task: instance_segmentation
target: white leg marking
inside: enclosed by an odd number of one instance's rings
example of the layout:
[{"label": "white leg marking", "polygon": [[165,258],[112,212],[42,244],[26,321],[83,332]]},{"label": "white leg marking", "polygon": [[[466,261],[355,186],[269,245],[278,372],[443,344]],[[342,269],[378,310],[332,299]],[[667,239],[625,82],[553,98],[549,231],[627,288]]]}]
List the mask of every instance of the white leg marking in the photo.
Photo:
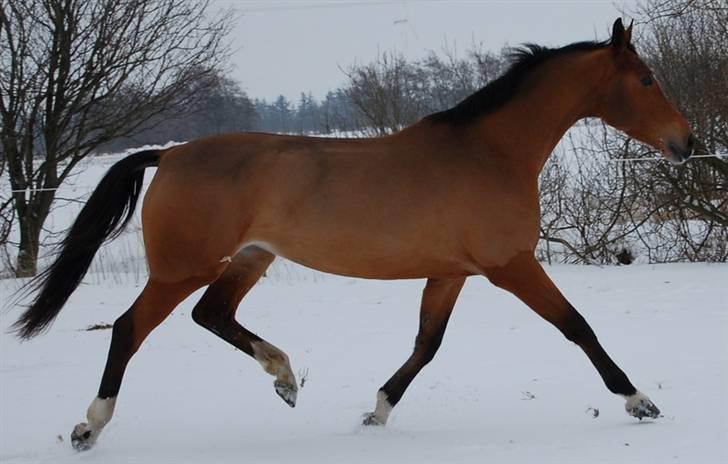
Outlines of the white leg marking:
[{"label": "white leg marking", "polygon": [[97,397],[92,402],[87,411],[87,417],[88,423],[92,430],[100,432],[100,431],[110,420],[114,411],[116,401],[116,397],[108,398],[105,399]]},{"label": "white leg marking", "polygon": [[374,414],[380,421],[382,425],[386,424],[389,416],[393,408],[391,404],[389,403],[387,394],[382,391],[378,391],[377,396],[377,402]]},{"label": "white leg marking", "polygon": [[295,376],[293,375],[287,355],[283,352],[269,343],[264,341],[250,343],[253,349],[255,359],[260,363],[265,371],[271,375],[275,376],[278,381],[295,384]]},{"label": "white leg marking", "polygon": [[640,391],[636,391],[636,393],[632,395],[622,395],[626,400],[625,408],[628,414],[641,419],[645,417],[656,418],[660,416],[660,411],[649,398]]},{"label": "white leg marking", "polygon": [[393,408],[389,401],[386,393],[381,390],[377,392],[377,401],[375,411],[364,415],[363,424],[369,426],[382,426],[386,425],[389,416]]},{"label": "white leg marking", "polygon": [[87,411],[87,422],[81,423],[76,425],[71,435],[72,445],[76,450],[82,451],[91,448],[96,442],[101,431],[110,420],[113,414],[116,400],[115,397],[105,399],[97,397],[92,402]]},{"label": "white leg marking", "polygon": [[280,350],[269,343],[262,341],[250,343],[253,349],[255,359],[259,362],[267,373],[276,377],[274,384],[275,391],[289,406],[294,407],[296,403],[297,391],[298,390],[296,380],[291,368],[287,355]]}]

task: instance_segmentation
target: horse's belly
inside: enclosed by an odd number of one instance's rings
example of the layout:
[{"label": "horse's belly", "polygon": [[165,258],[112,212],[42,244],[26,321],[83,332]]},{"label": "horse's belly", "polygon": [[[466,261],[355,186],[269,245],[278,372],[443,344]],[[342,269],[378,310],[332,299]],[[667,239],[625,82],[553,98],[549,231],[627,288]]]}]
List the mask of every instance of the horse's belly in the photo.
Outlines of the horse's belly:
[{"label": "horse's belly", "polygon": [[257,246],[277,255],[310,268],[329,273],[354,277],[378,279],[395,279],[462,276],[477,273],[477,268],[455,252],[447,253],[438,253],[431,250],[414,250],[408,247],[401,247],[396,250],[391,250],[384,246],[364,242],[354,246],[337,246],[334,242],[328,245],[316,244],[290,243],[293,241],[263,240],[252,240],[243,246]]}]

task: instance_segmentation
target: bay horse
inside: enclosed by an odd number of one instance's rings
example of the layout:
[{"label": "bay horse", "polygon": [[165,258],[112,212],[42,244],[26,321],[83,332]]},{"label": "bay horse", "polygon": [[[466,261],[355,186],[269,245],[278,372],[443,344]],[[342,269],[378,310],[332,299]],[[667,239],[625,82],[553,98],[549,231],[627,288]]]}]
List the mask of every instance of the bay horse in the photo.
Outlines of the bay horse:
[{"label": "bay horse", "polygon": [[286,353],[237,323],[236,308],[277,255],[324,272],[370,279],[426,278],[414,351],[396,373],[378,390],[375,410],[364,417],[365,425],[383,425],[416,375],[435,356],[460,290],[468,276],[480,275],[513,294],[583,349],[611,392],[625,397],[627,413],[639,418],[660,416],[659,409],[637,389],[604,350],[590,326],[561,293],[534,257],[540,222],[538,178],[546,160],[567,129],[584,117],[595,117],[662,152],[666,159],[681,164],[692,154],[695,140],[686,120],[664,96],[659,85],[631,43],[632,28],[616,20],[608,41],[574,43],[557,49],[528,45],[516,50],[510,70],[451,109],[431,115],[391,136],[363,139],[337,139],[246,133],[213,136],[163,150],[148,150],[128,156],[114,165],[101,181],[71,227],[55,262],[38,278],[39,293],[15,325],[19,337],[29,339],[47,327],[81,281],[101,243],[118,235],[132,215],[142,188],[144,168],[159,166],[145,196],[142,212],[144,242],[149,269],[148,281],[135,302],[114,324],[108,357],[97,396],[88,407],[87,420],[72,431],[72,445],[80,450],[91,448],[112,416],[127,363],[153,329],[163,321],[179,303],[200,287],[210,285],[191,313],[194,321],[257,360],[274,379],[275,392],[291,407],[296,406],[297,384]]}]

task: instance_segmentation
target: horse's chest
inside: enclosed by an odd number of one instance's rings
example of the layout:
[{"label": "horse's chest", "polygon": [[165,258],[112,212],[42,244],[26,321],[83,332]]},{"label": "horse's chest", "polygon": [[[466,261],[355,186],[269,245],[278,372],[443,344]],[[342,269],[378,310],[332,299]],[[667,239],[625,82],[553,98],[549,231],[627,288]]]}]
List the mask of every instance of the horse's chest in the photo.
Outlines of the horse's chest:
[{"label": "horse's chest", "polygon": [[497,265],[502,262],[506,262],[517,253],[534,249],[539,238],[539,207],[537,195],[525,195],[523,191],[516,194],[508,195],[502,192],[498,195],[493,195],[480,202],[478,213],[472,219],[470,228],[467,232],[470,251],[479,261]]}]

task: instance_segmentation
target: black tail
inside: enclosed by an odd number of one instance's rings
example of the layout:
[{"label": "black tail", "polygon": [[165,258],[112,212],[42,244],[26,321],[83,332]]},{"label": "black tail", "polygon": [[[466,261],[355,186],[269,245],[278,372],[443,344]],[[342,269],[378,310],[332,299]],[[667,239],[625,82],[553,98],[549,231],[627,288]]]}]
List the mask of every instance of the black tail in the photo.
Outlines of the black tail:
[{"label": "black tail", "polygon": [[145,168],[158,165],[160,158],[159,150],[149,150],[133,154],[114,164],[101,181],[81,211],[61,244],[58,256],[53,264],[30,283],[31,290],[40,290],[33,302],[14,325],[14,330],[21,339],[28,339],[37,335],[52,322],[85,275],[95,254],[103,243],[118,236],[132,216],[142,188]]}]

